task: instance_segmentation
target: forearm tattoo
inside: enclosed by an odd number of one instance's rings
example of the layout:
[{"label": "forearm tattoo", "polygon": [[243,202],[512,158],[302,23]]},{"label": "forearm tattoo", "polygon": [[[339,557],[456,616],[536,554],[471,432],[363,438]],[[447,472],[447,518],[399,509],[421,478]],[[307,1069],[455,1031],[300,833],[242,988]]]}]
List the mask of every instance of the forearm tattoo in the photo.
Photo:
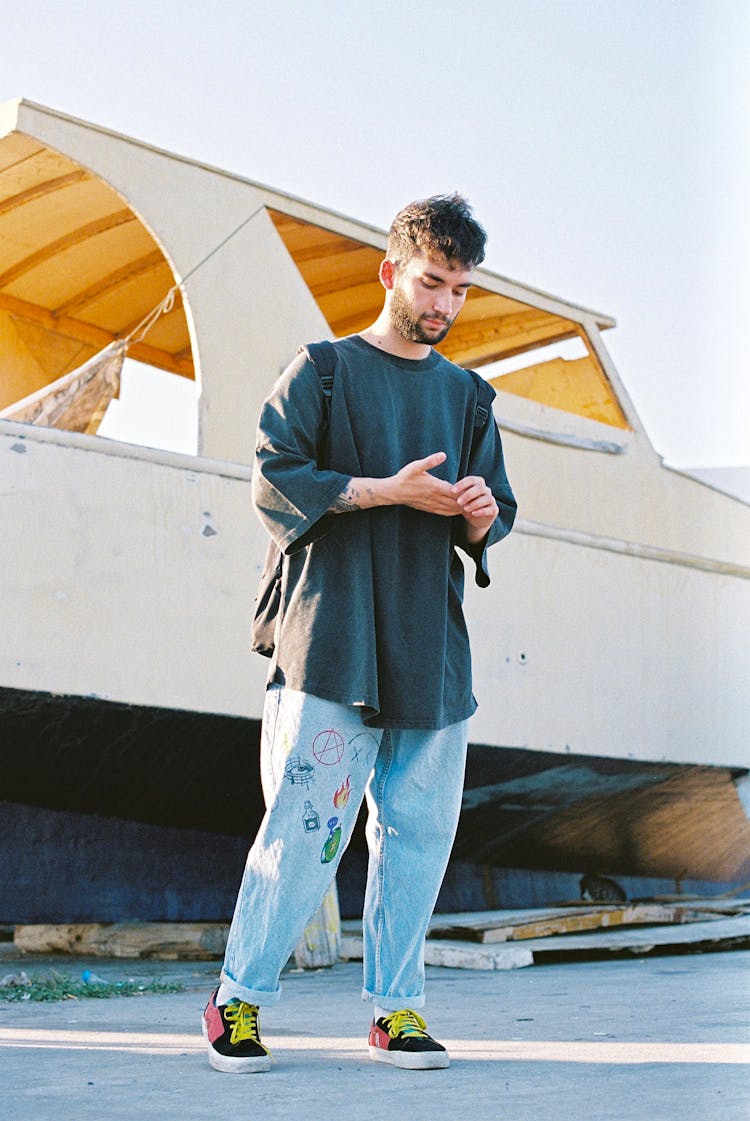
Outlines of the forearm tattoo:
[{"label": "forearm tattoo", "polygon": [[[329,509],[334,513],[342,513],[358,511],[362,509],[362,488],[350,483],[344,491],[334,500]],[[364,489],[364,493],[372,498],[372,491],[369,487]]]}]

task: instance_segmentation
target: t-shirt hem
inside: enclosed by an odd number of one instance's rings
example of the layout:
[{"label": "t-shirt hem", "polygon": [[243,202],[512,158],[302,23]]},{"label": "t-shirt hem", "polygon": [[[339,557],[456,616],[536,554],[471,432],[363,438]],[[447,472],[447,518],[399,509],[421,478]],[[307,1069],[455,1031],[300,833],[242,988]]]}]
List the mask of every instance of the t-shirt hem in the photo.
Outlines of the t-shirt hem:
[{"label": "t-shirt hem", "polygon": [[375,727],[385,729],[409,729],[431,731],[436,731],[468,719],[477,709],[477,704],[475,700],[472,705],[467,708],[444,714],[440,717],[436,718],[413,717],[407,718],[385,716],[381,713],[375,713],[370,717],[363,717],[363,723],[368,727]]},{"label": "t-shirt hem", "polygon": [[309,683],[295,681],[274,665],[268,676],[268,684],[276,683],[302,693],[335,703],[358,709],[362,714],[363,724],[367,727],[387,729],[419,729],[435,731],[466,720],[475,712],[478,706],[473,694],[468,703],[454,710],[438,715],[401,717],[397,715],[385,714],[379,709],[379,703],[368,698],[362,694],[352,694],[344,697],[336,690]]}]

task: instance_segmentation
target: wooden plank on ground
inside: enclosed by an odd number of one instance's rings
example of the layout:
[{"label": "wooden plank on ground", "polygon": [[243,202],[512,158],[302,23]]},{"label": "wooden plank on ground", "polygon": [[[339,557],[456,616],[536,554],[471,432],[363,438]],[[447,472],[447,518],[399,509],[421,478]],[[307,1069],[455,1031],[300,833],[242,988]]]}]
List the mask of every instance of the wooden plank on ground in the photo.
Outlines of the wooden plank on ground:
[{"label": "wooden plank on ground", "polygon": [[[688,923],[606,929],[526,940],[521,944],[479,944],[470,941],[444,940],[427,941],[425,947],[425,963],[460,968],[483,969],[511,969],[551,959],[557,960],[569,955],[579,960],[601,958],[601,952],[647,954],[657,949],[669,952],[671,947],[677,952],[689,948],[694,951],[742,948],[750,948],[750,915],[741,914]],[[362,957],[361,927],[357,923],[344,922],[342,941],[342,956],[356,960]],[[445,918],[437,915],[434,921]]]},{"label": "wooden plank on ground", "polygon": [[436,916],[429,930],[429,938],[455,938],[472,939],[486,944],[584,932],[594,930],[625,926],[668,924],[701,921],[713,916],[691,907],[668,904],[594,904],[573,909],[565,908],[515,912],[488,912],[472,915]]},{"label": "wooden plank on ground", "polygon": [[635,954],[647,954],[658,948],[664,951],[673,948],[677,951],[690,947],[693,951],[744,948],[750,947],[750,915],[739,915],[723,918],[713,918],[708,921],[649,927],[635,927],[547,937],[526,941],[523,946],[532,952],[535,963],[551,957],[557,960],[563,956],[572,955],[579,959],[600,955],[603,950],[614,953],[626,951]]},{"label": "wooden plank on ground", "polygon": [[533,965],[533,953],[525,947],[503,945],[487,946],[452,940],[443,940],[425,943],[425,963],[429,965],[478,970],[509,970]]},{"label": "wooden plank on ground", "polygon": [[[454,940],[441,940],[433,942],[427,941],[425,945],[425,964],[453,968],[496,971],[522,968],[533,964],[533,954],[525,947],[503,945],[497,946],[484,946],[473,942]],[[350,927],[349,932],[343,933],[341,941],[341,956],[349,960],[361,960],[363,955],[363,941],[361,933],[352,932]]]},{"label": "wooden plank on ground", "polygon": [[739,898],[735,899],[719,897],[692,897],[688,896],[682,897],[676,896],[671,899],[663,899],[645,900],[641,902],[666,902],[687,907],[704,913],[741,914],[750,912],[750,898]]},{"label": "wooden plank on ground", "polygon": [[47,924],[31,924],[14,927],[14,945],[23,952],[48,954],[65,953],[77,955],[122,958],[146,958],[158,960],[211,960],[223,958],[229,928],[227,924],[213,923],[132,923]]}]

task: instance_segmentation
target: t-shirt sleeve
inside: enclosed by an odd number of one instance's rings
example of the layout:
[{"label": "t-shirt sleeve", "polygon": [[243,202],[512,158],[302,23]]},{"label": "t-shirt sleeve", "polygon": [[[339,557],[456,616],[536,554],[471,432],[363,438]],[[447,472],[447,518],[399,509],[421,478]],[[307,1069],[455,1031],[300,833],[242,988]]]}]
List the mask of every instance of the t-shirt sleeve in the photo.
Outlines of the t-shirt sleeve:
[{"label": "t-shirt sleeve", "polygon": [[469,544],[465,537],[465,522],[461,519],[457,544],[472,558],[475,564],[475,580],[478,586],[487,587],[490,583],[487,552],[490,546],[501,540],[510,533],[516,516],[517,504],[507,478],[501,436],[496,422],[490,408],[486,422],[479,433],[475,435],[466,475],[482,477],[490,488],[498,505],[498,514],[485,537],[477,544]]},{"label": "t-shirt sleeve", "polygon": [[352,477],[322,467],[327,433],[327,405],[318,373],[304,354],[299,354],[284,372],[262,407],[258,426],[253,482],[253,502],[261,522],[283,552],[291,554],[328,532],[337,516],[328,512],[331,504],[345,489]]}]

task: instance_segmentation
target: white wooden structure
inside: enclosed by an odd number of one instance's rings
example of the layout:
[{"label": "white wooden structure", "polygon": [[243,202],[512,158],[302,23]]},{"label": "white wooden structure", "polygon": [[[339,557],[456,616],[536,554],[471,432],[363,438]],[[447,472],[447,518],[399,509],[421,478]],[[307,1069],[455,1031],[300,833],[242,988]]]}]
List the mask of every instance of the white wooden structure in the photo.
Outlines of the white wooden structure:
[{"label": "white wooden structure", "polygon": [[[265,543],[250,508],[249,479],[257,411],[270,385],[301,342],[358,331],[374,318],[382,298],[376,270],[385,233],[274,190],[22,100],[0,107],[0,411],[66,375],[112,341],[128,338],[130,355],[196,381],[199,393],[199,454],[195,457],[119,443],[93,434],[0,419],[0,483],[2,494],[0,689],[251,718],[260,716],[266,663],[248,652],[248,620]],[[490,591],[467,593],[479,708],[471,739],[490,748],[557,755],[564,776],[567,757],[591,759],[592,788],[585,792],[580,765],[573,780],[592,813],[555,819],[567,845],[580,843],[576,829],[605,830],[610,811],[591,797],[628,796],[629,782],[607,783],[604,761],[666,765],[655,801],[641,785],[627,813],[641,824],[628,842],[632,868],[729,880],[750,873],[750,829],[734,784],[748,770],[747,637],[750,627],[750,514],[746,505],[664,466],[646,434],[601,339],[614,320],[481,269],[471,298],[444,349],[460,364],[482,368],[513,357],[522,370],[504,374],[491,367],[510,476],[520,507],[515,532],[493,552]],[[513,800],[512,784],[467,789],[467,807]],[[538,360],[538,347],[577,339],[579,358]],[[589,851],[604,863],[619,846],[589,839]],[[172,295],[146,334],[143,321]],[[557,852],[551,832],[544,859]]]}]

